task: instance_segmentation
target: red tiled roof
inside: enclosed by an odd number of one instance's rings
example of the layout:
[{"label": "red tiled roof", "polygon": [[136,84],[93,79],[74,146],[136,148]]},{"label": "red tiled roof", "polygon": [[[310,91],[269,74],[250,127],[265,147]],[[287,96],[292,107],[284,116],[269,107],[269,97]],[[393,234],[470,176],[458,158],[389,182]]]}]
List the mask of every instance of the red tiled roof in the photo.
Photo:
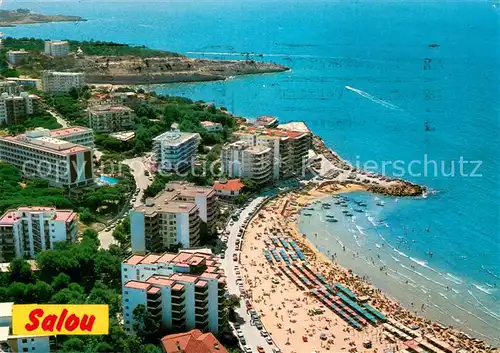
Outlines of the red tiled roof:
[{"label": "red tiled roof", "polygon": [[163,350],[167,353],[227,353],[227,351],[219,342],[212,333],[203,334],[200,330],[195,329],[185,333],[175,334],[166,336],[161,339]]},{"label": "red tiled roof", "polygon": [[215,183],[214,186],[215,190],[221,190],[236,191],[240,191],[244,186],[240,179],[231,179],[224,183]]}]

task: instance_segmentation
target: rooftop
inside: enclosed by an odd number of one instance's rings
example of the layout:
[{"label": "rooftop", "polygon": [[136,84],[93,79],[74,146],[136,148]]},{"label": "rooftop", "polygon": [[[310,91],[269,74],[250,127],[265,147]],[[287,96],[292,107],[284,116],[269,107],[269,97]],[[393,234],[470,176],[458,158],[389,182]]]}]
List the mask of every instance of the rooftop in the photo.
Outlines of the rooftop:
[{"label": "rooftop", "polygon": [[212,333],[207,333],[203,334],[200,330],[195,329],[185,333],[167,335],[161,339],[162,347],[164,352],[169,353],[227,353],[227,351],[220,343]]},{"label": "rooftop", "polygon": [[50,130],[50,136],[53,137],[59,138],[73,135],[74,134],[78,134],[88,132],[93,133],[92,129],[86,128],[87,127],[73,126],[75,127],[62,128],[58,129]]},{"label": "rooftop", "polygon": [[220,181],[214,184],[214,189],[217,190],[238,191],[240,191],[244,186],[240,179],[233,179],[225,181]]},{"label": "rooftop", "polygon": [[133,281],[128,281],[125,285],[126,288],[143,290],[147,290],[149,289],[151,285],[150,283],[132,280]]},{"label": "rooftop", "polygon": [[259,126],[267,126],[273,124],[274,124],[279,120],[275,117],[271,116],[262,116],[258,118],[255,120],[254,125]]},{"label": "rooftop", "polygon": [[130,108],[126,106],[120,105],[97,105],[99,106],[94,106],[90,108],[89,107],[89,112],[92,113],[115,112],[119,111],[126,112],[130,112],[134,111]]},{"label": "rooftop", "polygon": [[222,124],[214,122],[208,121],[201,121],[200,123],[203,127],[218,126],[222,126]]},{"label": "rooftop", "polygon": [[91,151],[91,149],[80,145],[75,144],[52,137],[42,136],[34,138],[33,137],[29,137],[23,134],[24,135],[10,136],[4,136],[0,137],[0,141],[10,142],[19,146],[27,147],[46,152],[59,155],[69,155],[80,152],[87,151]]},{"label": "rooftop", "polygon": [[194,250],[180,250],[178,254],[174,253],[152,254],[143,255],[133,254],[122,263],[130,265],[147,264],[174,264],[199,265],[203,259],[208,260],[214,261],[214,265],[219,264],[215,260],[216,256],[211,253],[209,249],[198,249]]},{"label": "rooftop", "polygon": [[179,145],[194,139],[199,139],[200,135],[197,133],[193,133],[181,132],[177,130],[171,130],[173,131],[168,131],[154,138],[153,141],[159,141],[165,144],[173,146]]},{"label": "rooftop", "polygon": [[175,199],[178,195],[178,191],[170,191],[166,190],[157,195],[155,198],[150,198],[146,200],[145,204],[135,208],[134,211],[149,214],[153,214],[158,212],[171,213],[190,213],[195,211],[198,209],[197,205],[193,202],[186,202],[176,201]]},{"label": "rooftop", "polygon": [[277,129],[265,129],[253,127],[247,127],[246,129],[241,132],[245,132],[255,134],[261,134],[273,136],[285,137],[294,138],[298,138],[306,135],[309,133],[302,131],[296,131]]},{"label": "rooftop", "polygon": [[172,182],[167,185],[167,191],[174,191],[183,196],[191,197],[202,196],[208,197],[214,195],[214,189],[211,187],[206,187],[196,186],[191,184],[179,182]]}]

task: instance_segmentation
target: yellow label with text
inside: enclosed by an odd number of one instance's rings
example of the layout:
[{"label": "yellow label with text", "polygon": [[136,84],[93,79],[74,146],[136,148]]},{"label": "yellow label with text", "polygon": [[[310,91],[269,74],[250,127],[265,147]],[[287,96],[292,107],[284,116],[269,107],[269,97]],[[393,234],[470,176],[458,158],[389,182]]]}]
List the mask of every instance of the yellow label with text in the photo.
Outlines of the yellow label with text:
[{"label": "yellow label with text", "polygon": [[65,335],[97,335],[108,334],[109,326],[109,310],[108,305],[83,304],[79,305],[73,305],[65,304],[61,305],[13,304],[12,316],[13,322],[12,326],[14,335],[31,335],[38,336]]}]

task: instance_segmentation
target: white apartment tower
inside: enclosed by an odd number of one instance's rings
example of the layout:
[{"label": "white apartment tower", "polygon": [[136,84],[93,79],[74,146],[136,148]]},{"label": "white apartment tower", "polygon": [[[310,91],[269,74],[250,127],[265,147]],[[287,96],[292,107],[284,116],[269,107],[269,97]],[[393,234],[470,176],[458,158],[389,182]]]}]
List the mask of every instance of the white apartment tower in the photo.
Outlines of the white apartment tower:
[{"label": "white apartment tower", "polygon": [[44,52],[46,55],[53,56],[64,56],[69,54],[69,48],[70,50],[69,42],[67,41],[53,40],[48,40],[46,41],[45,42],[44,48]]},{"label": "white apartment tower", "polygon": [[57,210],[52,207],[20,207],[17,209],[8,211],[0,217],[0,258],[1,262],[8,262],[17,257],[27,257],[34,258],[40,251],[54,248],[54,244],[58,242],[75,242],[77,238],[77,214],[70,210]]},{"label": "white apartment tower", "polygon": [[35,95],[25,92],[21,92],[17,95],[11,94],[7,92],[0,93],[0,124],[22,124],[27,116],[34,114],[39,101],[39,97]]},{"label": "white apartment tower", "polygon": [[272,179],[275,180],[296,176],[301,176],[305,169],[308,157],[308,151],[311,147],[312,141],[312,135],[307,132],[292,131],[277,129],[251,128],[247,128],[243,131],[234,132],[234,136],[240,141],[244,141],[253,146],[258,146],[270,148],[272,164]]},{"label": "white apartment tower", "polygon": [[130,108],[122,105],[96,105],[88,109],[89,126],[96,132],[116,132],[126,130],[133,128],[135,115],[134,111]]},{"label": "white apartment tower", "polygon": [[195,157],[200,138],[199,134],[195,133],[185,133],[175,129],[174,130],[166,132],[158,136],[153,139],[153,153],[155,157],[158,171],[169,172],[184,171],[192,165]]},{"label": "white apartment tower", "polygon": [[227,174],[230,177],[236,177],[250,179],[259,184],[264,184],[270,181],[272,177],[272,153],[270,147],[257,146],[253,146],[249,143],[244,141],[237,141],[226,146],[222,149],[221,156],[221,164],[223,172]]},{"label": "white apartment tower", "polygon": [[226,279],[217,257],[208,250],[198,250],[182,250],[177,254],[171,253],[140,255],[134,254],[124,261],[121,266],[122,282],[122,293],[124,324],[125,330],[130,333],[134,333],[133,326],[134,322],[133,311],[139,305],[144,305],[148,311],[160,322],[163,329],[171,331],[183,331],[196,328],[218,334],[227,317],[223,308],[224,296],[226,289]]},{"label": "white apartment tower", "polygon": [[42,74],[42,87],[43,91],[50,93],[67,93],[73,88],[79,89],[85,86],[85,77],[84,73],[72,72],[57,72],[48,70],[44,70]]},{"label": "white apartment tower", "polygon": [[167,192],[163,192],[153,199],[148,199],[145,204],[130,211],[131,242],[132,251],[144,253],[149,251],[156,252],[164,251],[170,247],[180,243],[185,248],[195,247],[199,245],[200,237],[200,218],[198,206],[193,202],[185,202],[172,200],[174,194]]}]

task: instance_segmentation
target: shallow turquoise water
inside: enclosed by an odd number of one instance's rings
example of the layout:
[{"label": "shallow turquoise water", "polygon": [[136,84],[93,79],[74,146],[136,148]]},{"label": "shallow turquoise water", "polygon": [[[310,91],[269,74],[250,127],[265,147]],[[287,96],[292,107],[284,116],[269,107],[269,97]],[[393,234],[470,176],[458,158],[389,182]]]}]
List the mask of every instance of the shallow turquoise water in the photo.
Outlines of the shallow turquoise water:
[{"label": "shallow turquoise water", "polygon": [[[432,290],[432,301],[443,306],[450,315],[439,314],[446,323],[471,327],[498,341],[498,332],[491,327],[500,313],[499,292],[500,279],[499,244],[499,111],[499,64],[498,28],[500,12],[488,2],[404,3],[340,2],[188,2],[112,2],[64,2],[23,2],[23,6],[46,12],[75,14],[89,18],[88,22],[37,25],[3,29],[6,34],[32,37],[113,40],[177,51],[204,58],[241,58],[238,53],[251,52],[264,54],[264,59],[288,65],[292,71],[280,74],[240,77],[224,82],[169,85],[156,88],[159,92],[215,102],[242,116],[277,115],[281,121],[303,120],[333,148],[352,163],[373,161],[380,172],[385,161],[387,174],[398,172],[393,163],[400,159],[407,167],[404,177],[429,186],[434,192],[425,199],[409,199],[389,200],[382,211],[374,206],[389,226],[375,226],[359,214],[357,219],[366,239],[358,245],[352,235],[350,223],[322,224],[332,235],[318,229],[318,238],[327,237],[321,245],[324,251],[336,251],[338,244],[337,237],[359,253],[366,253],[381,243],[376,236],[385,238],[385,249],[399,249],[409,258],[387,250],[385,255],[393,268],[399,265],[400,273]],[[461,293],[456,293],[401,267],[390,255],[415,264],[417,272],[428,271],[434,281],[447,283]],[[400,287],[386,286],[386,291],[403,301],[411,296]],[[467,161],[483,161],[475,176],[470,176],[474,168],[474,163],[466,163],[461,177],[458,162],[462,158]],[[467,306],[470,315],[453,305]],[[433,131],[423,131],[426,120]],[[7,1],[6,6],[18,7],[17,3]],[[482,319],[465,320],[473,314]],[[429,48],[430,43],[438,43],[439,47]],[[441,274],[450,274],[449,278],[438,278]],[[339,261],[352,262],[339,256]]]}]

